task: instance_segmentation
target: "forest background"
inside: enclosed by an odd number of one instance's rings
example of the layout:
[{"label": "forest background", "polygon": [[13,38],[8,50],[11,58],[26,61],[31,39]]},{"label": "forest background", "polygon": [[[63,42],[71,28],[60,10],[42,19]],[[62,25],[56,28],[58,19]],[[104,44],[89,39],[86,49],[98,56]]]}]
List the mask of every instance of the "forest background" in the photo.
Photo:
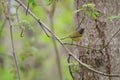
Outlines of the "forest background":
[{"label": "forest background", "polygon": [[[108,0],[110,1],[102,0],[1,0],[0,5],[0,80],[58,80],[119,80],[120,66],[119,61],[120,63],[120,47],[119,49],[120,43],[120,32],[119,34],[120,28],[120,19],[119,21],[120,16],[119,11],[120,13],[119,5],[120,7],[120,0]],[[76,45],[71,45],[77,42],[72,43],[72,39],[67,39],[61,42],[60,38],[68,35],[78,28],[85,28],[85,32],[81,41]],[[79,47],[78,44],[82,44]],[[72,56],[72,59],[68,58]],[[70,59],[73,62],[69,62]],[[97,53],[97,49],[99,49],[98,51]],[[85,62],[83,63],[79,61]]]}]

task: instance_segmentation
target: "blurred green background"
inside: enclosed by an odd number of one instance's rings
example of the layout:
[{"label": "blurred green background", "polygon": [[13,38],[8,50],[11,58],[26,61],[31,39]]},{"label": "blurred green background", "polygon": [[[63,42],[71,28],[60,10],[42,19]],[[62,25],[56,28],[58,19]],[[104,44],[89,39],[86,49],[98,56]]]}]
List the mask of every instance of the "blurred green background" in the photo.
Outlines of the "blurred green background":
[{"label": "blurred green background", "polygon": [[[53,45],[51,38],[47,37],[39,25],[29,14],[26,17],[26,12],[21,6],[18,10],[18,15],[20,22],[20,24],[18,24],[16,14],[16,8],[18,5],[14,0],[10,0],[10,4],[8,4],[9,10],[11,14],[11,19],[13,27],[13,33],[14,39],[15,51],[17,55],[17,59],[19,64],[21,77],[22,79],[20,80],[59,80],[58,68],[57,67],[56,57]],[[0,80],[17,80],[17,74],[15,66],[14,61],[12,54],[11,41],[10,37],[9,26],[6,21],[2,10],[1,3],[0,6]],[[74,0],[58,0],[56,4],[56,7],[54,15],[53,24],[54,22],[55,33],[61,38],[67,35],[69,35],[74,28]],[[50,26],[49,15],[45,10],[44,6],[45,7],[49,10],[51,5],[50,0],[34,0],[35,2],[34,4],[30,4],[30,8],[35,14],[37,16],[48,26]],[[60,55],[60,58],[62,70],[62,74],[64,78],[64,80],[72,80],[72,79],[69,73],[67,59],[68,56],[60,44],[57,42],[58,47]],[[25,3],[26,6],[28,1],[28,0],[23,0],[21,1]],[[71,40],[67,39],[69,40],[64,40],[67,42],[71,42]],[[21,26],[22,26],[22,30],[18,27]],[[23,37],[21,37],[21,32],[22,34]],[[6,2],[6,5],[8,1],[9,3],[9,0]],[[23,30],[23,34],[22,32]]]}]

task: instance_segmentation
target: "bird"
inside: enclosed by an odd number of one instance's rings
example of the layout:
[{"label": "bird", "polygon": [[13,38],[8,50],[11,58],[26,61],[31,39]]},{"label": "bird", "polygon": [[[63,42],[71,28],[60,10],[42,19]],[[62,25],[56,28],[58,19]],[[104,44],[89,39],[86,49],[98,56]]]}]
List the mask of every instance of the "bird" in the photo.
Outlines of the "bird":
[{"label": "bird", "polygon": [[63,38],[60,39],[63,40],[69,38],[73,40],[74,41],[80,41],[82,39],[84,32],[85,29],[83,28],[79,29],[81,30],[77,30],[73,32],[69,35]]}]

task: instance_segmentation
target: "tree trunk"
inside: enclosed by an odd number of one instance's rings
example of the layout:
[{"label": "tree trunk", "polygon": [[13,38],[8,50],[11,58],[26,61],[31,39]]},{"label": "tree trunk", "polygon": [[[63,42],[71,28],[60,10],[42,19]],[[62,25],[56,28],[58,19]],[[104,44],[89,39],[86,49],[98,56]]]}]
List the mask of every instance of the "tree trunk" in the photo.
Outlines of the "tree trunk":
[{"label": "tree trunk", "polygon": [[[81,11],[76,13],[75,16],[75,28],[78,29],[78,27],[81,28],[85,28],[85,31],[83,39],[78,43],[76,43],[83,46],[92,47],[90,48],[100,49],[104,47],[105,48],[100,51],[98,51],[90,49],[77,47],[78,48],[74,48],[74,53],[79,59],[85,63],[90,65],[95,69],[109,74],[114,73],[119,73],[120,69],[119,71],[120,63],[119,65],[120,58],[119,60],[120,55],[119,52],[119,47],[120,33],[117,34],[113,37],[113,36],[117,31],[119,28],[120,24],[120,20],[118,19],[112,20],[114,21],[109,21],[108,18],[109,16],[118,15],[120,12],[120,8],[119,10],[120,4],[120,0],[74,0],[75,10],[77,10],[81,8],[84,4],[92,3],[96,5],[95,8],[95,9],[101,13],[101,16],[95,19],[93,19],[87,12],[84,19],[84,13]],[[119,77],[115,78],[113,78],[106,76],[100,75],[90,71],[80,65],[77,67],[79,68],[79,72],[75,73],[73,73],[75,80],[119,80]],[[110,43],[109,44],[109,45],[106,44]],[[82,23],[81,21],[82,19]],[[113,38],[111,38],[112,36]]]}]

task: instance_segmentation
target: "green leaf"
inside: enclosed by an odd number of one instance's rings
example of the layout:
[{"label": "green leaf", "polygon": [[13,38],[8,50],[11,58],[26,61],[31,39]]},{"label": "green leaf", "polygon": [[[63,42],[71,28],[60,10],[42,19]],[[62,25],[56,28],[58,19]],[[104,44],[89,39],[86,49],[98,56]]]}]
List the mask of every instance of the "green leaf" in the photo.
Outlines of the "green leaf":
[{"label": "green leaf", "polygon": [[22,65],[20,65],[20,69],[21,71],[25,71],[25,67]]},{"label": "green leaf", "polygon": [[95,12],[95,14],[97,17],[101,16],[101,13],[99,12]]},{"label": "green leaf", "polygon": [[[46,0],[46,2],[49,6],[54,0]],[[55,0],[57,1],[59,0]]]},{"label": "green leaf", "polygon": [[95,4],[89,3],[87,4],[85,4],[81,7],[85,8],[89,8],[94,9],[95,8]]},{"label": "green leaf", "polygon": [[70,66],[74,65],[74,63],[68,63],[68,66]]},{"label": "green leaf", "polygon": [[78,73],[79,71],[78,67],[76,66],[73,67],[74,72]]},{"label": "green leaf", "polygon": [[51,4],[53,0],[46,0],[46,2],[49,6]]},{"label": "green leaf", "polygon": [[81,8],[81,9],[76,10],[75,13],[77,13],[81,11],[83,11],[85,10]]},{"label": "green leaf", "polygon": [[73,62],[75,63],[69,63],[66,65],[70,66],[75,65],[75,66],[79,64],[78,62]]},{"label": "green leaf", "polygon": [[100,13],[98,12],[96,12],[92,10],[88,11],[88,12],[91,16],[94,20],[95,19],[100,16]]},{"label": "green leaf", "polygon": [[24,26],[22,25],[28,24],[26,25],[30,24],[29,21],[25,20],[21,20],[20,22],[13,25],[15,27]]},{"label": "green leaf", "polygon": [[29,0],[29,3],[32,4],[32,5],[34,8],[37,4],[35,0]]},{"label": "green leaf", "polygon": [[119,19],[120,17],[120,15],[113,15],[115,16],[110,16],[109,15],[108,20],[112,21],[114,19]]},{"label": "green leaf", "polygon": [[29,3],[35,3],[35,0],[29,0]]},{"label": "green leaf", "polygon": [[24,35],[25,28],[26,27],[22,26],[21,29],[20,37],[23,37]]},{"label": "green leaf", "polygon": [[93,9],[91,10],[95,9],[95,4],[87,3],[89,4],[85,4],[82,6],[83,7],[75,11],[75,13],[82,11],[84,11],[88,8]]}]

